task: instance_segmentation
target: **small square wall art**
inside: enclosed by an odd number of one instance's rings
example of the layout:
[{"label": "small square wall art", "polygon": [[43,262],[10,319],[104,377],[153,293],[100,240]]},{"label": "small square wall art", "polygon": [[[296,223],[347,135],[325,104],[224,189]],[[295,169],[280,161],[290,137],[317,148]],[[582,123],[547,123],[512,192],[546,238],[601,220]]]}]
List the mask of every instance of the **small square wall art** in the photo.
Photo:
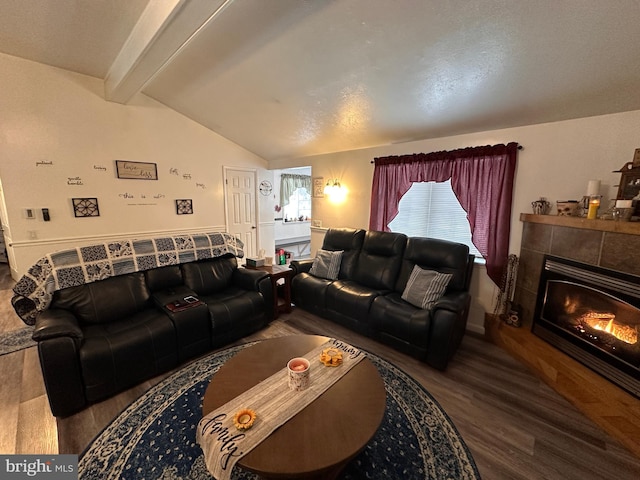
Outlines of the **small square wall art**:
[{"label": "small square wall art", "polygon": [[178,215],[193,214],[193,209],[192,200],[190,199],[177,199],[176,202],[176,211]]},{"label": "small square wall art", "polygon": [[72,198],[72,202],[74,211],[74,217],[98,217],[99,215],[98,202],[97,198]]}]

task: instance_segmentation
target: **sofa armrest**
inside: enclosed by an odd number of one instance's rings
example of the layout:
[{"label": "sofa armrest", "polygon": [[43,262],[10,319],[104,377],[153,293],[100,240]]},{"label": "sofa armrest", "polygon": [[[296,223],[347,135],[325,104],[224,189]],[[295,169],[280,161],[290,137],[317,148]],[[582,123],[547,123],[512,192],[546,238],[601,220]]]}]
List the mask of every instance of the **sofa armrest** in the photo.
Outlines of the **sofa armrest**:
[{"label": "sofa armrest", "polygon": [[239,268],[234,271],[232,278],[232,283],[236,286],[245,290],[256,291],[260,291],[260,284],[261,280],[268,278],[269,274],[263,270],[254,270],[246,268]]},{"label": "sofa armrest", "polygon": [[295,260],[291,261],[290,266],[293,271],[292,277],[300,273],[308,273],[312,267],[314,259],[302,259],[300,260]]},{"label": "sofa armrest", "polygon": [[64,417],[83,409],[87,402],[84,392],[84,384],[82,379],[79,354],[79,347],[83,338],[83,334],[76,318],[71,312],[61,309],[44,310],[37,318],[33,337],[38,343],[38,350],[42,374],[52,414],[57,417]]},{"label": "sofa armrest", "polygon": [[70,337],[76,340],[81,340],[83,337],[83,333],[79,325],[76,317],[69,311],[61,309],[52,309],[44,311],[37,317],[34,332],[32,336],[33,340],[38,341],[61,337]]},{"label": "sofa armrest", "polygon": [[470,299],[468,292],[457,292],[446,295],[438,300],[432,308],[432,314],[430,331],[429,348],[427,354],[427,363],[440,370],[445,370],[450,359],[456,351],[460,344],[465,333]]},{"label": "sofa armrest", "polygon": [[263,270],[254,270],[246,268],[239,268],[233,273],[232,281],[235,285],[246,290],[257,291],[262,295],[265,302],[265,311],[269,322],[273,319],[273,310],[271,307],[271,302],[274,297],[273,288],[271,278],[267,272]]},{"label": "sofa armrest", "polygon": [[162,308],[166,308],[167,305],[176,301],[177,300],[182,300],[188,296],[192,296],[197,298],[198,296],[195,292],[186,286],[181,285],[159,291],[153,292],[151,296],[154,302],[158,307]]},{"label": "sofa armrest", "polygon": [[466,309],[470,300],[470,294],[467,292],[454,292],[445,295],[436,301],[432,307],[432,312],[441,309],[460,314],[464,312]]},{"label": "sofa armrest", "polygon": [[57,417],[64,417],[72,414],[84,408],[87,403],[84,391],[84,385],[82,377],[78,351],[76,343],[72,337],[55,337],[38,342],[38,349],[42,374],[52,414]]}]

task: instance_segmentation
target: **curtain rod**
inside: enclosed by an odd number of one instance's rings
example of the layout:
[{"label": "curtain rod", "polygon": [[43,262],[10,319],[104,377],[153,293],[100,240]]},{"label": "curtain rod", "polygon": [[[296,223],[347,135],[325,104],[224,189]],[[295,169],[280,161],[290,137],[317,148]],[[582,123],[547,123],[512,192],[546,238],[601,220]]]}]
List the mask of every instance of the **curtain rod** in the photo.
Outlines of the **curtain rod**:
[{"label": "curtain rod", "polygon": [[[519,150],[523,150],[525,148],[521,145],[518,145],[517,149]],[[371,160],[370,163],[373,164],[375,163],[375,160]]]}]

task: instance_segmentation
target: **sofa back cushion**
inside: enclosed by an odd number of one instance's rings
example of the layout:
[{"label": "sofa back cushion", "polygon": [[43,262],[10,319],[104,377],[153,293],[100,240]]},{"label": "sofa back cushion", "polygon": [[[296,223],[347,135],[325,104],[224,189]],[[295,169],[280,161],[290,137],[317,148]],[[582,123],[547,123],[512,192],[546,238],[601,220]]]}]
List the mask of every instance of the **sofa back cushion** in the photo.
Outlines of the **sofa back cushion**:
[{"label": "sofa back cushion", "polygon": [[403,292],[415,265],[427,270],[435,270],[439,272],[453,275],[447,287],[447,291],[456,291],[467,290],[470,272],[469,265],[470,261],[468,245],[432,238],[412,237],[408,239],[395,289],[399,293]]},{"label": "sofa back cushion", "polygon": [[167,266],[148,270],[144,272],[148,288],[151,292],[155,292],[176,287],[183,284],[182,273],[179,265],[171,265]]},{"label": "sofa back cushion", "polygon": [[107,323],[121,320],[144,309],[149,303],[150,293],[146,285],[143,273],[137,272],[118,276],[80,286],[68,288],[55,292],[51,307],[69,310],[79,319],[80,323],[93,324]]},{"label": "sofa back cushion", "polygon": [[399,233],[372,231],[367,231],[354,273],[353,280],[365,286],[376,289],[394,290],[407,239],[406,235]]},{"label": "sofa back cushion", "polygon": [[219,291],[229,286],[231,282],[234,271],[238,268],[236,257],[231,254],[202,261],[181,264],[182,276],[185,285],[199,295],[209,295]]},{"label": "sofa back cushion", "polygon": [[322,249],[332,251],[343,251],[338,278],[342,279],[347,278],[353,278],[355,267],[365,236],[365,230],[361,229],[343,228],[332,228],[327,231],[324,238]]}]

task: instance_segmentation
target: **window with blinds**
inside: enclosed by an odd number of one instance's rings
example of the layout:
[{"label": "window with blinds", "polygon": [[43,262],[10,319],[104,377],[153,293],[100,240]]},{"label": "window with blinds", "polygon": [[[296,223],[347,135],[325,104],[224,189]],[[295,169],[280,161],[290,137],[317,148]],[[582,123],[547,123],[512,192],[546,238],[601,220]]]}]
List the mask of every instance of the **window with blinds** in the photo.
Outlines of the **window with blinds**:
[{"label": "window with blinds", "polygon": [[453,191],[450,180],[442,183],[430,182],[423,182],[413,183],[409,190],[402,198],[399,203],[399,213],[389,224],[390,231],[403,233],[409,236],[415,236],[435,238],[452,241],[468,245],[471,253],[476,255],[476,261],[483,258],[471,240],[471,232],[466,213],[460,205]]}]

